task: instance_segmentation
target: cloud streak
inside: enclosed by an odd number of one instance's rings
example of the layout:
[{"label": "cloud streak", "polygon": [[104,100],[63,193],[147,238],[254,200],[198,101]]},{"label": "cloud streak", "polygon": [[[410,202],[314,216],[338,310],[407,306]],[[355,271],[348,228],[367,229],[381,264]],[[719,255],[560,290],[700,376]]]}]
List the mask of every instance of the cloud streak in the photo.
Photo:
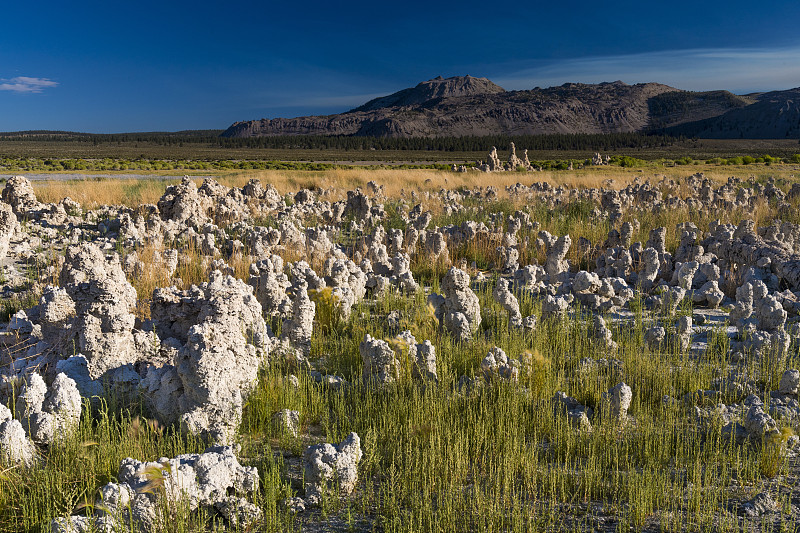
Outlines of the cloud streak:
[{"label": "cloud streak", "polygon": [[538,64],[503,76],[497,76],[496,82],[507,89],[529,89],[535,86],[548,87],[570,82],[594,83],[621,80],[627,83],[659,82],[681,89],[698,91],[724,89],[740,94],[752,92],[787,89],[800,86],[800,46],[781,48],[702,49],[673,50],[624,55],[576,58]]},{"label": "cloud streak", "polygon": [[46,78],[28,77],[21,76],[8,79],[0,79],[0,91],[9,91],[19,93],[41,93],[44,89],[51,88],[58,86],[58,82]]}]

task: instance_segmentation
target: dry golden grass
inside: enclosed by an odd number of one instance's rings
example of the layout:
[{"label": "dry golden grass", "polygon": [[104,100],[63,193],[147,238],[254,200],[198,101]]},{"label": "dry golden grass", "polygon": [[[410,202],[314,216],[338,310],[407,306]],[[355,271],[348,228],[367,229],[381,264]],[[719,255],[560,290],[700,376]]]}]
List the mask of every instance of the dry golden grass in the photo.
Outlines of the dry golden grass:
[{"label": "dry golden grass", "polygon": [[146,203],[156,203],[163,193],[166,186],[180,181],[180,177],[161,179],[130,179],[121,174],[119,179],[110,178],[98,180],[94,179],[74,180],[37,180],[32,183],[38,199],[43,202],[57,202],[68,196],[86,208],[92,209],[102,205],[123,205],[134,206]]},{"label": "dry golden grass", "polygon": [[[505,187],[519,183],[527,185],[537,182],[545,182],[554,186],[583,187],[609,187],[608,180],[612,180],[610,187],[623,188],[637,179],[658,181],[665,177],[673,179],[687,177],[697,172],[703,172],[707,178],[720,183],[733,176],[745,179],[751,176],[758,178],[773,177],[793,180],[800,173],[795,165],[775,165],[768,167],[761,165],[735,166],[690,165],[684,166],[637,169],[614,167],[590,167],[568,171],[549,171],[526,173],[512,172],[488,174],[477,172],[457,173],[423,169],[411,170],[383,169],[336,169],[321,171],[300,171],[278,170],[209,173],[223,185],[241,187],[250,179],[259,179],[265,184],[271,184],[282,194],[295,192],[301,188],[310,188],[331,191],[330,200],[337,200],[346,196],[346,191],[358,187],[365,188],[369,180],[384,186],[385,194],[389,199],[413,191],[421,192],[450,189],[492,186],[498,188],[501,196],[505,196]],[[38,199],[45,202],[57,202],[67,196],[89,208],[101,205],[137,205],[157,202],[167,185],[178,183],[180,176],[153,173],[160,179],[132,179],[121,173],[118,178],[75,180],[38,180],[33,183]],[[203,180],[196,178],[198,186]]]}]

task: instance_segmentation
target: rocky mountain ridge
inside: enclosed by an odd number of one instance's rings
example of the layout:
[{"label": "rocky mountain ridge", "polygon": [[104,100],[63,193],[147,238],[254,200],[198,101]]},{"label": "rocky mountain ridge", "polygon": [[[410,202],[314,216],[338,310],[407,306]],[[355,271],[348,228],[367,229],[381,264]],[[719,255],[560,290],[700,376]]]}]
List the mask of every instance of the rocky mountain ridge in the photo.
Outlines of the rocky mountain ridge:
[{"label": "rocky mountain ridge", "polygon": [[447,78],[438,77],[384,97],[377,98],[347,112],[332,115],[266,119],[236,122],[223,132],[222,137],[249,137],[283,135],[330,135],[392,137],[427,137],[572,133],[613,133],[663,131],[715,138],[784,138],[800,134],[800,89],[741,96],[723,90],[702,92],[684,91],[658,83],[627,84],[620,81],[593,84],[569,83],[555,87],[518,91],[507,91],[485,78],[464,76]]}]

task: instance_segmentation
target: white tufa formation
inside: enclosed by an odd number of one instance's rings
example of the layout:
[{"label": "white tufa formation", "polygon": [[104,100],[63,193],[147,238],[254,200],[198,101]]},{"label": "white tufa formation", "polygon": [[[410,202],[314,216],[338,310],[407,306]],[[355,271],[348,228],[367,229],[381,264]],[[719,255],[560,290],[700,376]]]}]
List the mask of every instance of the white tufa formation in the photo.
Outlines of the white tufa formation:
[{"label": "white tufa formation", "polygon": [[494,299],[509,313],[509,321],[511,325],[516,328],[522,327],[523,318],[521,314],[518,300],[509,289],[509,281],[503,278],[497,280],[493,294]]},{"label": "white tufa formation", "polygon": [[151,315],[158,320],[158,328],[163,340],[162,345],[172,347],[172,364],[161,367],[150,367],[141,385],[152,405],[166,424],[179,419],[182,426],[191,433],[202,435],[215,442],[230,443],[240,422],[245,400],[255,385],[259,367],[266,362],[274,341],[262,315],[261,307],[254,295],[252,287],[237,279],[216,271],[211,274],[210,281],[181,292],[174,288],[155,290],[151,306]]},{"label": "white tufa formation", "polygon": [[324,492],[328,490],[334,490],[336,494],[348,495],[352,493],[358,481],[357,467],[362,455],[359,436],[353,432],[348,435],[340,444],[336,445],[326,443],[308,447],[304,453],[303,458],[305,477],[305,488],[306,492],[305,503],[309,505],[318,505]]},{"label": "white tufa formation", "polygon": [[256,467],[244,467],[239,463],[233,447],[214,446],[199,454],[184,454],[171,459],[165,457],[153,462],[143,462],[130,458],[122,460],[117,483],[108,483],[100,489],[100,497],[95,506],[96,514],[89,516],[71,516],[54,520],[51,527],[53,533],[79,533],[95,531],[115,531],[119,528],[147,532],[161,531],[174,519],[171,515],[179,505],[186,505],[192,511],[200,509],[218,513],[233,527],[248,528],[262,517],[260,508],[249,502],[246,496],[256,494],[259,486],[259,476]]},{"label": "white tufa formation", "polygon": [[470,340],[480,325],[481,321],[480,307],[478,297],[469,287],[470,277],[466,272],[455,267],[451,267],[441,284],[443,295],[431,294],[428,298],[428,302],[433,306],[435,315],[441,326],[448,330],[458,340],[464,342]]},{"label": "white tufa formation", "polygon": [[63,373],[59,373],[49,388],[39,374],[33,373],[27,379],[16,402],[17,417],[20,421],[31,439],[38,444],[48,445],[57,440],[62,438],[77,427],[81,415],[82,405],[82,399],[75,382]]}]

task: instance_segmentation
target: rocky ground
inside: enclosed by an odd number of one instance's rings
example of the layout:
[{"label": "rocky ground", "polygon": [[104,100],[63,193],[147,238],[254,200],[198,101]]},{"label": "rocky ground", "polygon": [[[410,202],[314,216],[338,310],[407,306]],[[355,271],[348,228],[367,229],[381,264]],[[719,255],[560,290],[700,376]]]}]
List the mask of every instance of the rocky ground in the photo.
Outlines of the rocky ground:
[{"label": "rocky ground", "polygon": [[800,266],[799,184],[732,179],[720,185],[695,174],[680,180],[638,180],[622,188],[556,188],[543,183],[419,193],[388,199],[379,184],[348,191],[301,190],[285,196],[255,179],[241,188],[227,188],[210,178],[168,186],[156,205],[86,209],[70,199],[41,204],[26,177],[9,178],[0,201],[0,250],[4,275],[0,370],[0,455],[6,467],[36,477],[54,466],[76,438],[103,426],[102,417],[126,417],[123,406],[135,405],[154,439],[190,439],[161,456],[145,450],[81,481],[87,505],[43,504],[38,522],[11,491],[0,524],[57,531],[112,531],[119,527],[156,532],[176,516],[206,528],[241,530],[494,529],[594,530],[797,529],[800,512],[796,484],[798,473]]}]

